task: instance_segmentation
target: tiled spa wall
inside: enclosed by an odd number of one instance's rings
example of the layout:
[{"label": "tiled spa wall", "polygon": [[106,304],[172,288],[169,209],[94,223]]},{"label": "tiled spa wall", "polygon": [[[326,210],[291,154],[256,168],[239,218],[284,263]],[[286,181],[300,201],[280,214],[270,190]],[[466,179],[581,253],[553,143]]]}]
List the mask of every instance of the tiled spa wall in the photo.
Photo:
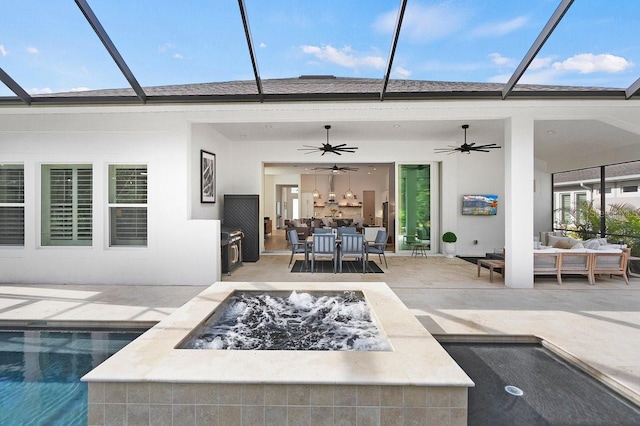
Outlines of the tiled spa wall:
[{"label": "tiled spa wall", "polygon": [[89,425],[218,425],[222,426],[241,425],[379,425],[383,426],[404,425],[467,425],[467,387],[459,387],[320,385],[221,384],[146,383],[110,383],[90,382],[89,387]]}]

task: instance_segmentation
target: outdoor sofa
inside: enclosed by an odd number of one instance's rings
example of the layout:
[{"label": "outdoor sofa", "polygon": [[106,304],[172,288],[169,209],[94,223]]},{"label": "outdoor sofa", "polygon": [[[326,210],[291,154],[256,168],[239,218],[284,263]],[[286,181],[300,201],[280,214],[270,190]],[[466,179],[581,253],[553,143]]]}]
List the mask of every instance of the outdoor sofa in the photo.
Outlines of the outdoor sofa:
[{"label": "outdoor sofa", "polygon": [[605,238],[596,238],[584,241],[570,238],[548,235],[546,241],[548,245],[534,250],[534,275],[555,275],[559,284],[562,284],[562,275],[581,275],[586,276],[590,285],[594,285],[596,276],[601,274],[622,276],[628,286],[627,266],[629,257],[629,251],[626,247],[615,244],[609,244]]}]

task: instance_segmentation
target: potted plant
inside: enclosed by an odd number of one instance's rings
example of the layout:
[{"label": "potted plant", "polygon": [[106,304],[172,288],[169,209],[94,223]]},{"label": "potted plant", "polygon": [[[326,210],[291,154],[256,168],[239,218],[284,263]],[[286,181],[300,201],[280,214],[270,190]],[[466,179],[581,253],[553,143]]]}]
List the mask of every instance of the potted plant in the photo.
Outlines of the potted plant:
[{"label": "potted plant", "polygon": [[455,233],[451,232],[446,232],[442,235],[442,239],[444,243],[445,258],[453,258],[455,251],[455,242],[457,241],[457,237]]}]

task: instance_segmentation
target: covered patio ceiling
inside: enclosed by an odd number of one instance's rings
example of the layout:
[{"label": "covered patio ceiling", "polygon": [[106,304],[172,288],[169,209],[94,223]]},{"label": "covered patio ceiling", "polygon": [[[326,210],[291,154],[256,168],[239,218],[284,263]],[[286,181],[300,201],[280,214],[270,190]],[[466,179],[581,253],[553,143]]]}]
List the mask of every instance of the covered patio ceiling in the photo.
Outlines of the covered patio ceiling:
[{"label": "covered patio ceiling", "polygon": [[[631,0],[613,3],[569,0],[534,2],[508,2],[488,0],[482,4],[490,18],[483,17],[476,2],[366,1],[346,3],[330,0],[319,5],[282,0],[263,5],[258,1],[176,3],[145,0],[116,6],[105,0],[78,0],[52,4],[41,0],[21,0],[4,9],[0,43],[0,80],[12,94],[5,96],[0,90],[0,105],[11,105],[197,102],[252,102],[318,100],[380,100],[395,99],[549,97],[598,97],[630,99],[640,91],[640,80],[633,59],[640,63],[640,45],[637,35],[638,4]],[[291,84],[277,84],[278,79],[306,75],[310,78],[347,71],[347,77],[374,79],[365,90],[340,90],[336,80],[304,91],[291,90]],[[166,41],[183,32],[194,49],[189,55],[175,50],[172,59],[194,58],[189,76],[176,77],[168,62],[157,62],[147,54],[153,44],[164,53],[177,47]],[[55,79],[76,67],[89,73],[117,73],[121,78],[91,79],[88,87],[56,87]],[[480,75],[485,63],[463,63],[463,58],[475,56],[478,52],[500,66],[491,77]],[[594,76],[590,67],[626,76],[626,88],[604,79],[577,77]],[[544,80],[539,70],[544,66],[547,71],[575,71],[576,80]],[[59,47],[61,62],[45,59],[45,48],[61,39]],[[72,66],[64,62],[76,48],[83,50],[83,62]],[[551,63],[563,44],[577,50]],[[18,60],[14,49],[21,45],[32,56]],[[291,46],[285,55],[268,50],[270,45]],[[605,45],[605,34],[627,48],[618,54],[619,46]],[[491,52],[474,41],[490,37]],[[202,88],[213,81],[213,86],[226,83],[224,90]],[[35,69],[46,80],[38,80],[29,73]],[[200,27],[196,18],[205,15],[207,23]],[[577,40],[604,45],[573,45]],[[460,64],[444,63],[453,56],[459,58]],[[448,81],[464,81],[478,84],[444,84]],[[622,64],[621,68],[611,68],[612,63]],[[29,31],[11,32],[12,27]],[[424,84],[425,80],[442,84]],[[338,32],[345,40],[335,38]]]}]

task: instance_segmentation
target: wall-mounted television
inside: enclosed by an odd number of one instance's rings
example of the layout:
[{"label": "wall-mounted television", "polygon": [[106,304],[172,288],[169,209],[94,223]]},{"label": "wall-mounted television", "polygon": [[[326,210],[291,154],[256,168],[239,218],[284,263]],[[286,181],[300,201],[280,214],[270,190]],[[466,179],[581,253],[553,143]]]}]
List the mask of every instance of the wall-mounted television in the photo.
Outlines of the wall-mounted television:
[{"label": "wall-mounted television", "polygon": [[480,194],[478,195],[463,195],[462,208],[462,215],[497,215],[498,196],[489,194]]}]

